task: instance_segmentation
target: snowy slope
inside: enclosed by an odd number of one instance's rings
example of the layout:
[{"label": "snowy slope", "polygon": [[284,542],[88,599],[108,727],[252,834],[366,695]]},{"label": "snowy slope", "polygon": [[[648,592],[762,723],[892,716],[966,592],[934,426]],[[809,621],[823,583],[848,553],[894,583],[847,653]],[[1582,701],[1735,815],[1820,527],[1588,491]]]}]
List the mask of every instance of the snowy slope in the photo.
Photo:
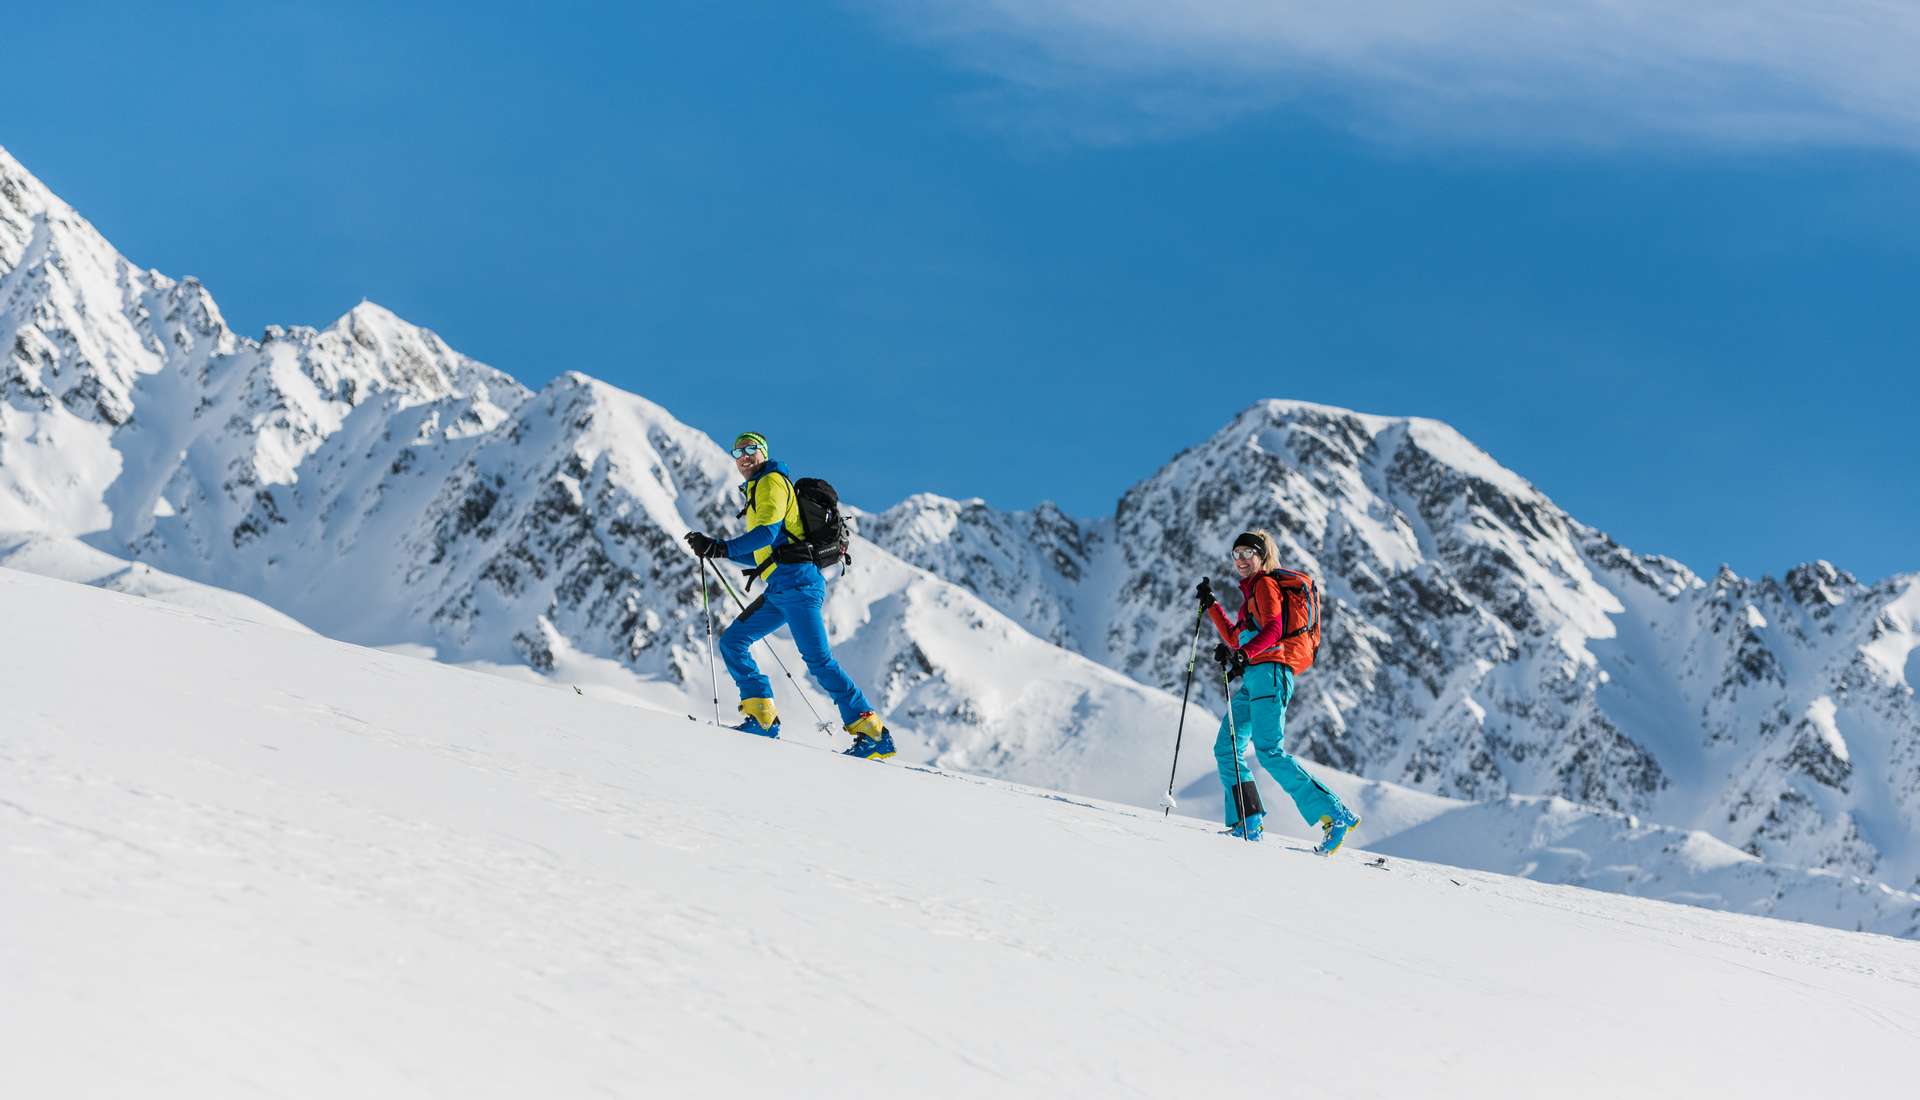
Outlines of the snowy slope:
[{"label": "snowy slope", "polygon": [[227,590],[184,580],[138,562],[129,562],[104,553],[76,540],[37,534],[0,534],[0,567],[88,585],[282,629],[307,632],[303,624],[261,603]]},{"label": "snowy slope", "polygon": [[1573,885],[1665,901],[1920,939],[1920,895],[1855,875],[1790,867],[1758,859],[1702,831],[1677,830],[1628,815],[1541,796],[1513,796],[1478,802],[1449,799],[1325,769],[1317,773],[1363,816],[1366,847],[1383,855],[1429,860],[1556,884]]},{"label": "snowy slope", "polygon": [[7,571],[0,573],[0,689],[10,706],[0,749],[0,1022],[9,1094],[66,1096],[627,1095],[937,1096],[1192,1095],[1267,1086],[1357,1096],[1661,1095],[1808,1096],[1839,1082],[1868,1095],[1900,1089],[1920,1030],[1920,958],[1912,944],[1397,860],[1377,871],[1357,851],[1326,862],[1279,843],[1244,845],[1177,818],[982,780],[851,761],[799,744],[766,742],[557,691]]}]

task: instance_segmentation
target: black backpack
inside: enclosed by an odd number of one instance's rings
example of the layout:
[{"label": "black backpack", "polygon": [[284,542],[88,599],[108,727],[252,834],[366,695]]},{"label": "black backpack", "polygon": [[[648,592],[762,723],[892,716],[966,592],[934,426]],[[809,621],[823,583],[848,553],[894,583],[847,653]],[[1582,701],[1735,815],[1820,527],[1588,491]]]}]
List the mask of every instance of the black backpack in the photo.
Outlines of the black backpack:
[{"label": "black backpack", "polygon": [[840,511],[837,491],[825,480],[807,477],[791,481],[804,535],[775,545],[767,561],[749,573],[749,584],[762,576],[775,563],[789,564],[810,563],[822,568],[838,563],[851,561],[846,525]]}]

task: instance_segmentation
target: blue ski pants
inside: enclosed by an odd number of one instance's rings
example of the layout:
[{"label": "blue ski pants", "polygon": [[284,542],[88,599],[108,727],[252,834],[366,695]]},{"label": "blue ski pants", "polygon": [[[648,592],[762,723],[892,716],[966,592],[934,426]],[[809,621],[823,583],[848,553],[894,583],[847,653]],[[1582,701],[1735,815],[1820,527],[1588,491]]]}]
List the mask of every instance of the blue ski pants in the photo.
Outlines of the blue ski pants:
[{"label": "blue ski pants", "polygon": [[1295,689],[1294,671],[1277,662],[1248,665],[1238,689],[1230,698],[1230,715],[1223,717],[1215,744],[1215,755],[1225,793],[1225,821],[1230,827],[1239,821],[1234,795],[1235,783],[1254,779],[1251,769],[1243,760],[1250,741],[1260,763],[1290,797],[1305,821],[1316,825],[1322,816],[1334,815],[1344,808],[1339,797],[1311,777],[1284,747],[1285,711]]},{"label": "blue ski pants", "polygon": [[873,707],[831,654],[821,608],[825,597],[825,581],[817,578],[778,589],[769,589],[721,634],[718,649],[743,699],[772,698],[772,685],[751,656],[749,646],[785,624],[814,680],[833,699],[845,726]]}]

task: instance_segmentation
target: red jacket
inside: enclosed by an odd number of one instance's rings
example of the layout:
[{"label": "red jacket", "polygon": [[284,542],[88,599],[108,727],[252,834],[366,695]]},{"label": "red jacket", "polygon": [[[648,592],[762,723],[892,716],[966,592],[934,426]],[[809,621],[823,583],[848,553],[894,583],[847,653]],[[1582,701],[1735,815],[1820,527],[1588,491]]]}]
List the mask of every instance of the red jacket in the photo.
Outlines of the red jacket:
[{"label": "red jacket", "polygon": [[[1282,663],[1299,675],[1312,665],[1314,654],[1314,639],[1310,634],[1302,633],[1282,641],[1283,625],[1282,611],[1284,595],[1277,580],[1268,574],[1257,574],[1250,579],[1240,579],[1239,586],[1243,598],[1238,616],[1230,621],[1218,603],[1209,608],[1209,617],[1223,641],[1231,648],[1243,649],[1250,663]],[[1256,635],[1243,646],[1239,642],[1240,633],[1249,630],[1255,631]]]}]

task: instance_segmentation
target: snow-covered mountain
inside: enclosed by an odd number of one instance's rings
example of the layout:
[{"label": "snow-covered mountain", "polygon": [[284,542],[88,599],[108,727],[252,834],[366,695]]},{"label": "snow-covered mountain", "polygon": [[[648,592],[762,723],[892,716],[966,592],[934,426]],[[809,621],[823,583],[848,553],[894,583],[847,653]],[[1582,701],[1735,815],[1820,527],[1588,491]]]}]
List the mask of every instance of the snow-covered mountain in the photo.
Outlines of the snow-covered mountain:
[{"label": "snow-covered mountain", "polygon": [[1823,561],[1797,567],[1782,580],[1744,581],[1726,570],[1706,581],[1673,560],[1635,554],[1572,517],[1444,424],[1266,400],[1126,493],[1110,518],[1078,522],[1049,507],[1017,513],[922,494],[864,521],[863,532],[898,555],[976,592],[1037,633],[1163,688],[1178,685],[1195,616],[1190,589],[1204,570],[1223,585],[1225,551],[1240,529],[1266,525],[1280,537],[1284,558],[1322,577],[1330,608],[1325,648],[1290,717],[1290,737],[1305,755],[1344,770],[1462,799],[1550,794],[1711,834],[1771,860],[1920,883],[1920,710],[1913,691],[1920,634],[1920,574],[1865,585]]},{"label": "snow-covered mountain", "polygon": [[[1188,591],[1241,527],[1261,521],[1281,532],[1291,557],[1324,575],[1335,609],[1321,666],[1305,680],[1292,734],[1308,756],[1360,775],[1450,797],[1558,796],[1720,838],[1774,862],[1914,881],[1920,742],[1911,686],[1920,615],[1915,577],[1865,587],[1822,564],[1796,570],[1785,582],[1701,581],[1674,562],[1633,556],[1574,520],[1442,424],[1264,402],[1124,496],[1112,517],[1078,521],[1049,506],[1018,514],[923,495],[861,520],[857,567],[835,582],[828,620],[841,659],[888,713],[913,758],[1111,799],[1150,803],[1164,779],[1192,614]],[[323,329],[270,327],[257,341],[232,332],[203,286],[137,268],[0,149],[0,529],[18,567],[181,597],[224,589],[336,638],[581,685],[587,692],[681,712],[711,709],[700,575],[679,536],[732,522],[734,473],[719,447],[651,402],[571,372],[535,392],[368,302]],[[1215,797],[1206,745],[1219,695],[1198,691],[1177,782],[1186,810],[1209,814]],[[795,736],[806,736],[808,692],[770,670]],[[1690,873],[1666,842],[1637,849],[1653,879]],[[1476,865],[1524,868],[1539,844],[1521,835]],[[1781,880],[1770,897],[1725,894],[1715,903],[1767,912],[1800,889]],[[1842,926],[1898,927],[1850,912]],[[798,672],[790,644],[772,646]]]}]

